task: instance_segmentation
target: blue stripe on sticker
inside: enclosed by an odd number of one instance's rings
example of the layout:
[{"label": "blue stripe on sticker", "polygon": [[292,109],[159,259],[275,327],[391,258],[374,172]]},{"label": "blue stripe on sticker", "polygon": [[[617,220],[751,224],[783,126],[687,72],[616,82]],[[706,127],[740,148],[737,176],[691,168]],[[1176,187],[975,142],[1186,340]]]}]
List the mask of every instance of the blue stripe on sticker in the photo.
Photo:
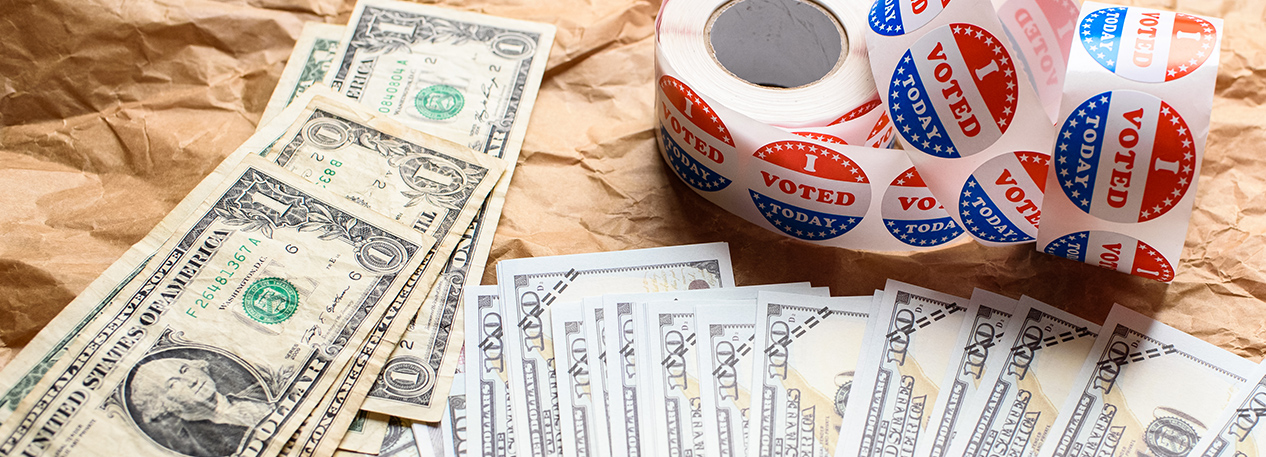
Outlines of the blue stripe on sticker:
[{"label": "blue stripe on sticker", "polygon": [[835,238],[846,233],[851,230],[861,221],[861,217],[850,217],[809,210],[796,206],[784,203],[749,189],[753,203],[757,206],[763,217],[779,230],[788,235],[802,240],[813,241],[819,241]]},{"label": "blue stripe on sticker", "polygon": [[1112,95],[1112,92],[1104,92],[1084,102],[1070,113],[1060,130],[1055,151],[1055,169],[1060,186],[1073,204],[1089,214],[1097,176]]},{"label": "blue stripe on sticker", "polygon": [[911,52],[907,51],[895,69],[890,85],[889,106],[893,121],[900,135],[916,149],[930,155],[946,158],[958,158],[962,155],[956,150],[931,102],[913,59]]},{"label": "blue stripe on sticker", "polygon": [[885,227],[899,240],[909,245],[922,247],[929,246],[936,246],[946,243],[955,239],[963,233],[962,229],[951,217],[946,217],[924,220],[907,220],[885,219]]},{"label": "blue stripe on sticker", "polygon": [[1069,234],[1059,238],[1045,246],[1044,251],[1048,254],[1055,255],[1085,263],[1089,231],[1082,231]]},{"label": "blue stripe on sticker", "polygon": [[1014,223],[1004,216],[998,207],[981,187],[975,177],[970,177],[965,184],[960,201],[960,213],[967,231],[981,240],[1006,243],[1032,241],[1034,238],[1023,231]]},{"label": "blue stripe on sticker", "polygon": [[664,149],[664,153],[670,166],[683,182],[695,189],[708,192],[714,192],[726,188],[732,181],[707,167],[701,162],[692,157],[676,143],[674,139],[670,137],[668,130],[661,126],[660,133]]},{"label": "blue stripe on sticker", "polygon": [[1084,18],[1079,26],[1079,39],[1091,57],[1110,71],[1115,72],[1121,39],[1124,29],[1124,24],[1128,10],[1123,7],[1114,7],[1097,10],[1089,14]]}]

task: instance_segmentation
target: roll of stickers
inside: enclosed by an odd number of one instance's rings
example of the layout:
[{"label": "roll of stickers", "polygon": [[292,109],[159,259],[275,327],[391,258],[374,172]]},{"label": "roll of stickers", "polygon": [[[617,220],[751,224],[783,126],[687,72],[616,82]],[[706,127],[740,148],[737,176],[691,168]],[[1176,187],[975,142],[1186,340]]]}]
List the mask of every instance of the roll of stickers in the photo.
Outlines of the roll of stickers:
[{"label": "roll of stickers", "polygon": [[1115,270],[1167,282],[1172,281],[1190,221],[1209,124],[1221,39],[1222,20],[1187,14],[1086,2],[1079,17],[1062,99],[1053,161],[1038,250]]},{"label": "roll of stickers", "polygon": [[767,229],[816,244],[882,251],[907,251],[942,246],[960,239],[963,230],[932,194],[903,151],[880,148],[891,144],[894,129],[877,94],[866,54],[864,6],[853,0],[832,0],[810,3],[793,0],[672,1],[664,3],[657,20],[656,74],[657,134],[662,155],[673,171],[696,192],[725,209]]},{"label": "roll of stickers", "polygon": [[[862,16],[853,2],[806,4],[788,0],[738,0],[730,3],[667,1],[657,24],[658,133],[664,158],[681,178],[697,192],[726,209],[764,227],[813,243],[870,250],[903,250],[946,245],[965,232],[986,245],[1036,242],[1041,251],[1160,281],[1171,281],[1188,227],[1212,103],[1222,21],[1192,15],[1088,2],[1080,9],[1070,0],[878,0]],[[822,58],[765,50],[749,38],[789,29],[827,30],[839,28],[845,58],[839,64],[827,51]],[[810,51],[829,48],[830,32],[792,39]],[[856,74],[864,41],[876,94]],[[894,127],[904,152],[881,149]],[[822,25],[807,19],[815,8],[833,22]],[[806,7],[798,14],[788,4]],[[782,17],[769,10],[791,11]]]}]

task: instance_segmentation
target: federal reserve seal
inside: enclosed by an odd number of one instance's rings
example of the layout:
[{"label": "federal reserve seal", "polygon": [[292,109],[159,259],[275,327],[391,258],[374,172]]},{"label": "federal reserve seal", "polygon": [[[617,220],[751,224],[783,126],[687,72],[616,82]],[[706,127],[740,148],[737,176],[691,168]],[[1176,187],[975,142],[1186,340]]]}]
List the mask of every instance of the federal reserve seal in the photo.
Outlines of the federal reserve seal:
[{"label": "federal reserve seal", "polygon": [[262,324],[276,324],[284,322],[294,315],[300,302],[297,290],[291,283],[284,279],[273,277],[258,279],[250,285],[243,294],[243,304],[244,310],[249,317]]},{"label": "federal reserve seal", "polygon": [[1150,423],[1144,433],[1144,441],[1149,449],[1158,457],[1184,457],[1190,452],[1199,440],[1196,430],[1189,424],[1181,419],[1169,416],[1156,418]]},{"label": "federal reserve seal", "polygon": [[432,120],[445,120],[456,116],[464,106],[464,96],[456,89],[448,85],[436,84],[423,89],[415,96],[414,103],[417,111],[425,117]]}]

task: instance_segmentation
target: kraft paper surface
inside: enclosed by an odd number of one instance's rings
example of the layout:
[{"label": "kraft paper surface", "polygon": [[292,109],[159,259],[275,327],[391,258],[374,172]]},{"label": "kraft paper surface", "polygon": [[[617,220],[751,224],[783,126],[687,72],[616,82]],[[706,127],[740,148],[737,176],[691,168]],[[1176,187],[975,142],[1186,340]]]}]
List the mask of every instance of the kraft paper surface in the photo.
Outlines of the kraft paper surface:
[{"label": "kraft paper surface", "polygon": [[[1028,295],[1100,324],[1115,301],[1255,361],[1266,349],[1266,161],[1259,159],[1266,135],[1266,21],[1266,2],[1193,0],[1124,2],[1130,4],[1225,18],[1225,31],[1209,136],[1192,220],[1174,282],[1168,285],[1037,252],[1032,244],[989,248],[973,242],[916,254],[886,254],[811,245],[759,228],[709,203],[676,178],[660,157],[654,137],[654,21],[659,3],[622,0],[559,0],[548,2],[497,0],[440,2],[447,7],[555,24],[559,29],[482,283],[495,283],[495,263],[504,259],[721,241],[729,242],[738,285],[801,281],[829,287],[833,295],[869,295],[889,278],[965,297],[975,286],[1012,297]],[[354,3],[338,0],[8,0],[0,10],[0,295],[0,367],[94,278],[148,232],[193,187],[253,131],[305,20],[344,24]]]}]

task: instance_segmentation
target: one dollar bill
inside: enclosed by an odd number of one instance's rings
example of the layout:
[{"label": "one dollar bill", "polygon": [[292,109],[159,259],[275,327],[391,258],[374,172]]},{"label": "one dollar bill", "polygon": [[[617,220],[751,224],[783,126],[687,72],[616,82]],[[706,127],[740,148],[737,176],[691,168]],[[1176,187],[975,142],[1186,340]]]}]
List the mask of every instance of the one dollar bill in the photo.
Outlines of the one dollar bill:
[{"label": "one dollar bill", "polygon": [[276,86],[262,115],[259,123],[261,127],[269,122],[309,87],[323,81],[339,48],[339,40],[343,36],[345,27],[340,25],[311,22],[306,22]]},{"label": "one dollar bill", "polygon": [[435,243],[433,239],[316,187],[257,157],[246,157],[157,251],[154,264],[112,301],[87,333],[78,335],[86,344],[59,360],[19,407],[0,432],[0,454],[168,455],[171,451],[187,455],[206,454],[275,455],[352,358],[362,341],[381,336],[375,325],[381,315],[391,312],[411,275]]},{"label": "one dollar bill", "polygon": [[481,278],[500,214],[554,37],[553,25],[507,19],[413,3],[389,1],[360,1],[355,8],[326,82],[363,106],[389,116],[406,125],[506,161],[508,167],[503,178],[463,236],[462,242],[445,264],[441,278],[389,360],[383,375],[371,390],[363,408],[431,422],[439,421],[456,365],[463,331],[460,293],[469,278]]},{"label": "one dollar bill", "polygon": [[[337,97],[315,96],[296,122],[265,156],[310,182],[337,191],[348,200],[373,209],[440,241],[410,278],[411,284],[421,290],[431,290],[447,259],[504,170],[501,160],[477,153],[462,146],[408,128],[384,117],[376,116]],[[399,312],[384,314],[377,327],[384,329],[383,338],[364,341],[354,364],[349,366],[312,416],[300,429],[287,456],[331,455],[360,407],[411,319],[416,315],[426,295],[421,293],[400,298]]]},{"label": "one dollar bill", "polygon": [[171,237],[177,225],[190,216],[246,156],[262,154],[284,133],[315,94],[302,95],[296,105],[283,111],[274,121],[264,125],[235,150],[201,182],[158,224],[140,241],[135,244],[97,278],[32,339],[21,352],[0,371],[0,423],[5,422],[21,400],[29,393],[45,374],[64,354],[77,350],[73,340],[78,333],[90,331],[87,326],[106,309],[107,305],[119,295],[127,284],[132,281],[149,265],[159,247]]}]

